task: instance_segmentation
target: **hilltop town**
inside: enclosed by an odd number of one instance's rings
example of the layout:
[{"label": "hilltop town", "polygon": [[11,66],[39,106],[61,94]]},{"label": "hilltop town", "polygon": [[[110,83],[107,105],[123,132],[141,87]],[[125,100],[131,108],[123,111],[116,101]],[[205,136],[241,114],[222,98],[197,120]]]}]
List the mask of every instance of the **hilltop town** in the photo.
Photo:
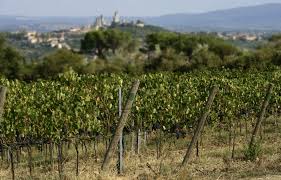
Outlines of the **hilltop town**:
[{"label": "hilltop town", "polygon": [[23,33],[26,40],[29,44],[43,44],[53,48],[63,49],[61,48],[72,49],[70,44],[68,44],[65,37],[70,38],[76,36],[82,35],[90,31],[94,30],[98,30],[117,27],[134,27],[141,28],[145,27],[145,25],[143,21],[139,20],[133,21],[129,21],[120,17],[118,12],[117,10],[112,18],[112,21],[110,22],[105,19],[103,15],[98,16],[94,22],[93,24],[90,24],[86,26],[78,27],[74,27],[67,29],[65,29],[54,31],[47,33],[41,33],[34,31],[30,31],[16,32],[16,34],[19,33]]},{"label": "hilltop town", "polygon": [[[97,30],[112,28],[138,28],[140,29],[151,26],[146,24],[141,20],[130,20],[120,16],[118,12],[119,11],[115,11],[113,16],[107,18],[102,15],[96,17],[92,24],[81,26],[71,27],[49,32],[25,31],[26,30],[21,31],[17,31],[12,34],[19,34],[23,35],[25,40],[27,44],[31,45],[42,45],[47,47],[60,49],[64,48],[69,49],[80,49],[77,45],[84,34],[90,31]],[[267,34],[266,32],[239,32],[230,31],[226,32],[206,32],[204,33],[212,34],[225,40],[237,41],[248,42],[259,42],[266,38]],[[200,32],[194,32],[197,33],[202,33]]]},{"label": "hilltop town", "polygon": [[[92,19],[91,23],[84,25],[79,25],[66,28],[63,28],[52,31],[46,32],[37,31],[33,30],[21,30],[13,32],[8,32],[7,40],[14,46],[21,50],[25,55],[31,59],[37,59],[43,56],[44,54],[49,53],[56,49],[65,49],[70,50],[75,52],[79,52],[81,48],[81,40],[85,35],[87,33],[91,31],[97,31],[109,29],[116,29],[127,32],[138,38],[143,39],[148,35],[152,33],[170,31],[172,31],[158,26],[154,26],[144,22],[141,19],[124,17],[119,15],[118,11],[115,11],[112,17],[108,17],[101,15],[96,17]],[[192,35],[201,34],[206,34],[214,36],[239,46],[243,49],[246,50],[254,48],[258,46],[266,41],[271,34],[267,32],[257,31],[220,31],[216,32],[208,31],[203,32],[182,32],[180,33],[194,34]]]}]

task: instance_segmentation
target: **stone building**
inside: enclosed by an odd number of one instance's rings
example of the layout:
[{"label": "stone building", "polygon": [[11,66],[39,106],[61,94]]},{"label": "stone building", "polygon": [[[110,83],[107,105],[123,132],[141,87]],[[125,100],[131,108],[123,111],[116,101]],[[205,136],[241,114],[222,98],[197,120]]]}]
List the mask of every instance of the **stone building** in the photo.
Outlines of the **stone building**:
[{"label": "stone building", "polygon": [[115,24],[119,24],[120,22],[120,17],[118,11],[115,11],[113,18],[113,19],[112,23]]},{"label": "stone building", "polygon": [[106,25],[103,15],[102,15],[98,17],[97,17],[95,22],[94,27],[95,30],[99,30],[101,28],[105,27]]}]

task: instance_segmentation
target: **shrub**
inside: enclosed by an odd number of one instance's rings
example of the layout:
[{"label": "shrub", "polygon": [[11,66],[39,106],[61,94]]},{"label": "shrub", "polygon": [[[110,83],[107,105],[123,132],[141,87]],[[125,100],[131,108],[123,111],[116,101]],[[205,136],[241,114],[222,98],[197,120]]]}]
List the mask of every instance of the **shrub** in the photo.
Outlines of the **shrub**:
[{"label": "shrub", "polygon": [[258,142],[254,144],[253,145],[246,148],[244,152],[245,160],[256,161],[259,156],[260,156],[261,152],[261,146],[260,142]]}]

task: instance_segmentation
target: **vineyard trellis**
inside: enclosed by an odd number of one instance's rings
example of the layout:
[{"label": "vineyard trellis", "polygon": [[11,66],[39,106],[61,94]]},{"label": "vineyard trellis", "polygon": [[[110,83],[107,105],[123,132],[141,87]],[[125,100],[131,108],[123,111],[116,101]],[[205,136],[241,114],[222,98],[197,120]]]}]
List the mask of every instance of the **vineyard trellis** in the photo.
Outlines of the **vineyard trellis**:
[{"label": "vineyard trellis", "polygon": [[[80,142],[82,147],[86,147],[83,143],[88,140],[96,143],[99,137],[103,137],[108,144],[112,137],[118,122],[118,88],[128,89],[133,78],[128,75],[118,75],[114,74],[102,75],[86,75],[80,76],[74,73],[69,73],[52,80],[41,80],[30,83],[23,82],[16,80],[12,81],[0,77],[0,84],[8,88],[3,116],[0,123],[1,139],[1,154],[6,149],[10,155],[11,171],[14,172],[13,162],[14,158],[13,150],[28,147],[30,176],[33,170],[31,146],[46,145],[50,147],[50,160],[53,164],[53,150],[56,144],[59,151],[58,160],[60,175],[63,176],[63,155],[62,146],[66,143],[74,143],[77,148]],[[139,77],[141,83],[135,101],[129,121],[125,126],[126,131],[148,133],[154,124],[160,124],[162,130],[168,131],[173,128],[175,124],[179,125],[183,128],[196,127],[197,119],[204,109],[204,105],[208,97],[210,88],[215,85],[219,87],[219,92],[214,100],[213,105],[207,120],[209,126],[229,128],[229,124],[238,123],[237,117],[242,116],[249,120],[256,119],[262,106],[263,99],[266,95],[266,89],[269,84],[274,84],[267,110],[269,114],[280,114],[281,94],[281,71],[265,72],[244,72],[237,70],[214,71],[192,72],[183,74],[169,73],[146,74]],[[76,147],[76,174],[79,175],[79,151]],[[6,90],[1,87],[0,94],[6,94]],[[0,110],[4,101],[0,97]],[[130,95],[125,91],[124,96]]]}]

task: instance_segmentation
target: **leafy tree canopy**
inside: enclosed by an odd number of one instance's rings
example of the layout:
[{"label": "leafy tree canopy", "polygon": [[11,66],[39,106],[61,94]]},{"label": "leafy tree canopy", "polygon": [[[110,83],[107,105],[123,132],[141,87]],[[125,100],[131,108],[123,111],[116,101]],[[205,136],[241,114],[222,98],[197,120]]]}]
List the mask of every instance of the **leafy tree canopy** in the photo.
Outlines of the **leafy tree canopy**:
[{"label": "leafy tree canopy", "polygon": [[123,47],[130,42],[131,42],[132,38],[130,34],[116,29],[110,29],[108,30],[104,30],[94,31],[90,32],[85,35],[84,39],[81,40],[81,51],[83,52],[96,54],[97,55],[101,58],[105,58],[105,53],[109,51],[110,50],[115,54],[118,49],[122,47]]},{"label": "leafy tree canopy", "polygon": [[55,76],[60,73],[63,73],[71,69],[76,70],[74,71],[79,72],[82,67],[85,63],[84,62],[83,56],[77,54],[65,49],[60,49],[55,52],[50,54],[43,58],[43,60],[41,64],[37,66],[38,73],[45,77]]},{"label": "leafy tree canopy", "polygon": [[5,41],[4,37],[0,35],[0,74],[1,74],[9,78],[20,78],[22,75],[21,69],[23,68],[24,62],[24,58],[17,50],[13,48],[8,46]]}]

